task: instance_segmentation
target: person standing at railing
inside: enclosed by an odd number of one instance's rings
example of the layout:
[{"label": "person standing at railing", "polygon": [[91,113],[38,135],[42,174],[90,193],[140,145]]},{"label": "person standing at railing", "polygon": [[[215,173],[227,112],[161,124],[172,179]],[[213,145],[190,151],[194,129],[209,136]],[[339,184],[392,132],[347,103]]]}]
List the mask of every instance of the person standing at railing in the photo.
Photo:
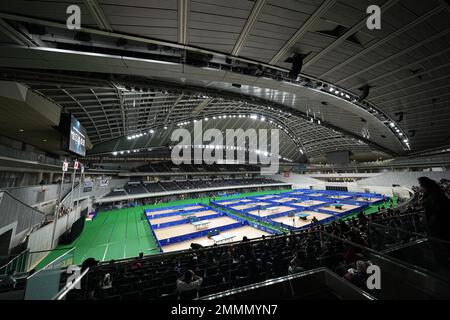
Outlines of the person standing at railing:
[{"label": "person standing at railing", "polygon": [[420,177],[418,180],[423,192],[421,203],[424,209],[428,228],[429,230],[430,236],[445,240],[450,241],[450,201],[446,196],[444,192],[441,188],[438,183],[433,180],[426,177]]}]

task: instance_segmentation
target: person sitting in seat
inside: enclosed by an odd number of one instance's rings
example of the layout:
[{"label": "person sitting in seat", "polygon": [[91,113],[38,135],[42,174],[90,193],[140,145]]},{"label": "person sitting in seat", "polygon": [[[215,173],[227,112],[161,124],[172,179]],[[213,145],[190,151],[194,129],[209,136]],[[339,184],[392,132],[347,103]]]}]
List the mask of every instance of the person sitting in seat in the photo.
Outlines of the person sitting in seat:
[{"label": "person sitting in seat", "polygon": [[106,273],[103,278],[102,280],[101,287],[103,289],[108,289],[112,288],[112,278],[110,273]]},{"label": "person sitting in seat", "polygon": [[185,291],[194,290],[199,290],[203,280],[200,276],[198,276],[191,270],[187,270],[184,275],[178,279],[176,283],[177,287],[177,291],[180,293]]},{"label": "person sitting in seat", "polygon": [[94,258],[90,257],[83,261],[81,269],[81,273],[82,272],[88,268],[91,268],[97,266],[99,261],[95,260]]},{"label": "person sitting in seat", "polygon": [[293,274],[304,271],[304,270],[301,266],[301,261],[299,258],[297,253],[296,252],[291,260],[290,260],[288,268],[288,274]]},{"label": "person sitting in seat", "polygon": [[143,257],[143,253],[141,252],[138,258],[137,256],[131,265],[130,268],[131,270],[135,270],[140,269],[144,267]]},{"label": "person sitting in seat", "polygon": [[370,261],[357,260],[359,261],[356,261],[356,268],[350,268],[344,276],[345,279],[351,282],[355,285],[359,287],[363,287],[365,285],[367,277],[367,268],[371,265]]},{"label": "person sitting in seat", "polygon": [[203,248],[204,247],[200,244],[196,243],[191,243],[190,248],[193,250],[198,250]]}]

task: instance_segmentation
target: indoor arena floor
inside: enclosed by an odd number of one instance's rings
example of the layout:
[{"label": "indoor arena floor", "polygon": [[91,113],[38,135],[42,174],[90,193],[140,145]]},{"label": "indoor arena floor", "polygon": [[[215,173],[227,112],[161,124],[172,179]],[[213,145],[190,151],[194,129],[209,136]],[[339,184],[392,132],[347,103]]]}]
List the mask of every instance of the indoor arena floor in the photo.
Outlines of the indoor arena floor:
[{"label": "indoor arena floor", "polygon": [[[155,208],[160,208],[179,205],[191,206],[197,203],[209,204],[209,198],[199,198],[195,199],[188,199],[155,205],[151,205],[107,211],[98,213],[94,220],[85,222],[85,226],[83,231],[79,237],[70,245],[60,245],[46,256],[36,267],[37,270],[43,267],[75,246],[73,261],[74,264],[80,264],[86,259],[91,257],[101,261],[106,261],[134,257],[142,252],[146,255],[160,252],[156,239],[153,235],[143,212],[144,209]],[[247,196],[262,196],[270,194],[277,194],[284,191],[265,191],[238,195],[234,196],[217,198],[217,200],[226,199],[232,200]],[[376,212],[378,205],[372,205],[364,211],[369,214]],[[353,214],[344,218],[346,219],[357,214]],[[248,237],[252,237],[251,234],[244,234]],[[394,197],[394,205],[396,205],[396,200]],[[198,243],[198,238],[194,240]],[[261,231],[256,231],[262,234]]]},{"label": "indoor arena floor", "polygon": [[[141,251],[145,255],[159,253],[157,241],[153,235],[143,212],[144,209],[157,208],[161,208],[180,205],[192,206],[197,203],[209,204],[210,197],[180,200],[166,203],[113,210],[98,213],[94,220],[85,222],[85,226],[83,231],[79,237],[70,245],[60,245],[54,250],[49,253],[35,268],[40,269],[75,246],[73,264],[80,264],[86,259],[91,257],[101,261],[108,261],[112,259],[121,259],[137,256]],[[247,196],[259,196],[284,192],[289,190],[281,190],[277,191],[266,191],[247,193],[243,193],[238,195],[225,197],[217,197],[216,200],[227,199],[235,199]]]}]

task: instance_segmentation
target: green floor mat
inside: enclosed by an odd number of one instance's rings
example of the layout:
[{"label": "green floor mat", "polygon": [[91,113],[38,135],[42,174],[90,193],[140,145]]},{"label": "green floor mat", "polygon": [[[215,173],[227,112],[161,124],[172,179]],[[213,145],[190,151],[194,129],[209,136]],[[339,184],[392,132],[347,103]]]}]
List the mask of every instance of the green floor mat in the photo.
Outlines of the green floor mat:
[{"label": "green floor mat", "polygon": [[[147,208],[159,208],[178,205],[187,205],[197,203],[208,203],[209,198],[204,198],[180,200],[172,202],[130,208],[120,209],[98,213],[94,220],[90,221],[86,221],[84,229],[80,236],[69,246],[60,246],[40,262],[37,268],[41,268],[58,257],[65,252],[58,249],[63,249],[68,250],[67,247],[75,247],[74,260],[75,264],[80,264],[87,258],[92,257],[98,260],[107,261],[113,259],[121,259],[125,257],[135,257],[142,251],[145,255],[159,253],[160,251],[157,240],[154,238],[144,214],[143,210]],[[240,194],[235,196],[217,197],[216,200],[245,197],[246,196],[259,196],[269,194],[276,194],[292,190],[278,190],[276,191],[264,191]],[[377,206],[371,206],[365,210],[366,215],[377,211]],[[394,205],[398,200],[394,198]]]}]

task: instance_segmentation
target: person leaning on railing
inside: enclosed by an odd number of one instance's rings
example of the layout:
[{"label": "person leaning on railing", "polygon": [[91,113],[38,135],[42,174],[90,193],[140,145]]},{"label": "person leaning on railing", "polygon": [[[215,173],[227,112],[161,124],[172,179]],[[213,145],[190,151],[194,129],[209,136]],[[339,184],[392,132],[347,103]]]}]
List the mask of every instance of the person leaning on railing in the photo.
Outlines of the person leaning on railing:
[{"label": "person leaning on railing", "polygon": [[450,241],[450,200],[446,197],[445,193],[437,182],[426,177],[420,177],[418,180],[423,193],[421,203],[424,209],[428,228],[429,230],[430,236],[445,240]]}]

